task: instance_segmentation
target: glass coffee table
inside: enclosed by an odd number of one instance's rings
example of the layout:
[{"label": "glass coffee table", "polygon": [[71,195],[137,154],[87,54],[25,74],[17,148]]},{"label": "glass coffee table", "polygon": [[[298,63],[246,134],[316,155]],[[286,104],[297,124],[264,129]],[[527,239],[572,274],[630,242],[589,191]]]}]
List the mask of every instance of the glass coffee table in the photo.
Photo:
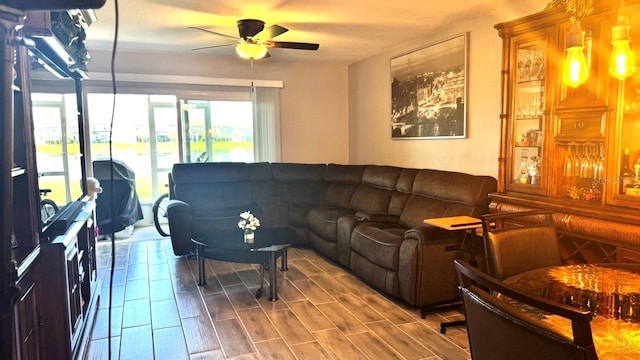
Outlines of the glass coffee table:
[{"label": "glass coffee table", "polygon": [[260,298],[263,292],[264,274],[265,266],[269,271],[270,294],[269,300],[274,301],[278,300],[277,291],[276,260],[281,257],[281,271],[287,271],[287,250],[296,239],[296,232],[290,228],[260,228],[255,233],[254,243],[245,243],[243,232],[239,229],[232,232],[215,234],[193,238],[192,242],[196,245],[196,251],[198,271],[198,285],[202,286],[206,284],[206,278],[204,262],[205,258],[222,261],[241,263],[260,264],[261,287],[256,291],[256,298]]}]

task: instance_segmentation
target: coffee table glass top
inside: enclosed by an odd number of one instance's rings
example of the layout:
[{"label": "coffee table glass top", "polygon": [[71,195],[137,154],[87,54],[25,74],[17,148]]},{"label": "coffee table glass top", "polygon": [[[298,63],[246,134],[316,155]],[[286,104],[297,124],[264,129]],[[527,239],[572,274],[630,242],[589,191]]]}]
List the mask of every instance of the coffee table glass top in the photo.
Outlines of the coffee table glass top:
[{"label": "coffee table glass top", "polygon": [[296,241],[296,233],[292,228],[280,227],[278,228],[259,228],[255,233],[255,238],[253,243],[245,243],[243,230],[238,229],[233,231],[217,233],[191,239],[200,249],[200,256],[210,259],[242,263],[267,263],[270,253],[281,253],[293,243]]},{"label": "coffee table glass top", "polygon": [[[218,233],[192,239],[195,245],[198,265],[198,286],[206,285],[204,258],[241,263],[248,263],[261,264],[260,268],[261,274],[259,278],[263,279],[264,268],[268,266],[269,272],[270,290],[269,300],[274,301],[278,300],[277,291],[276,259],[280,257],[282,261],[282,271],[287,271],[287,248],[296,240],[296,232],[290,228],[265,228],[255,232],[254,242],[250,243],[244,242],[244,235],[242,231]],[[256,299],[262,295],[263,282],[256,292]]]},{"label": "coffee table glass top", "polygon": [[202,245],[206,248],[214,248],[226,250],[245,251],[261,251],[272,252],[281,250],[289,246],[295,242],[296,233],[289,228],[259,228],[255,233],[254,243],[245,243],[242,230],[233,231],[215,234],[204,237],[197,237],[193,239],[194,244]]}]

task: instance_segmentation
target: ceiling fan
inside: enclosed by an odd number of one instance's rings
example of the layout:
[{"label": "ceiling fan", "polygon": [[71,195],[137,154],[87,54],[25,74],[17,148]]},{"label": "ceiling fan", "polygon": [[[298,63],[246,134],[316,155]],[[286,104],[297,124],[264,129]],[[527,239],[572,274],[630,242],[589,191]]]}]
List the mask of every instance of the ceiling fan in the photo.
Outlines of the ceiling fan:
[{"label": "ceiling fan", "polygon": [[190,27],[190,28],[206,32],[215,35],[233,39],[236,41],[230,44],[218,45],[196,48],[194,51],[235,45],[236,53],[240,56],[247,59],[259,59],[270,56],[267,49],[270,48],[280,48],[306,50],[317,50],[320,44],[310,43],[272,41],[272,39],[288,31],[288,29],[278,25],[272,25],[265,28],[263,21],[254,19],[243,19],[236,22],[240,37],[235,37],[198,27]]}]

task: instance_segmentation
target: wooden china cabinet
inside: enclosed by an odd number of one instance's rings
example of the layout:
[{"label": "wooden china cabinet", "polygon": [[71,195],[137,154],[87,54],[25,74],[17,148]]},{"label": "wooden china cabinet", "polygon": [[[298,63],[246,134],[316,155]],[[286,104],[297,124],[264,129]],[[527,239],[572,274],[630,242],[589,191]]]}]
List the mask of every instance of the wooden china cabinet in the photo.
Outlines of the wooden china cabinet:
[{"label": "wooden china cabinet", "polygon": [[[634,189],[624,190],[627,182],[640,185],[640,176],[633,175],[634,163],[640,165],[640,32],[640,1],[618,1],[596,0],[594,11],[579,22],[584,33],[584,52],[589,68],[588,81],[575,88],[564,85],[562,67],[566,57],[567,37],[572,25],[564,8],[550,8],[514,21],[497,24],[496,28],[503,41],[501,99],[501,137],[498,192],[491,195],[491,212],[514,212],[533,209],[549,209],[554,211],[554,218],[560,237],[562,254],[566,262],[603,262],[626,261],[640,262],[640,197]],[[621,14],[629,17],[631,48],[635,50],[636,71],[628,78],[619,80],[609,75],[612,29]]]}]

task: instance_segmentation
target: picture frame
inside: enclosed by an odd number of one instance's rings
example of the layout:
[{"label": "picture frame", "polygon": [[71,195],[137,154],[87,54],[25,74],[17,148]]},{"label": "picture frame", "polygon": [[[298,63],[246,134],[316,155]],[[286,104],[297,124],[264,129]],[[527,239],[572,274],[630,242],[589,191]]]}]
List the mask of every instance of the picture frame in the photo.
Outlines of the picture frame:
[{"label": "picture frame", "polygon": [[463,33],[411,52],[390,59],[391,89],[391,139],[441,139],[466,138],[467,118],[466,106],[467,102],[468,56],[468,33]]}]

